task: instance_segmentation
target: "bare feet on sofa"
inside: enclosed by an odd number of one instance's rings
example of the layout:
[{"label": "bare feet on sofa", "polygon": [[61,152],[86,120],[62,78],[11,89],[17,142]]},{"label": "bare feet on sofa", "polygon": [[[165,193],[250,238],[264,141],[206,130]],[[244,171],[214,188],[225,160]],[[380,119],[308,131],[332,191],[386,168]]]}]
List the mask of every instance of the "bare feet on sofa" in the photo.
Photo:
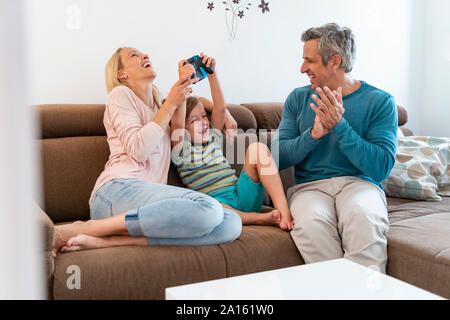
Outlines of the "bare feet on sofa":
[{"label": "bare feet on sofa", "polygon": [[279,210],[275,209],[271,211],[266,213],[248,212],[243,212],[233,208],[227,205],[222,203],[222,207],[232,210],[239,214],[243,225],[257,225],[274,226],[279,227],[281,220],[281,214]]},{"label": "bare feet on sofa", "polygon": [[90,249],[101,248],[106,246],[106,244],[103,238],[94,237],[83,234],[80,234],[76,236],[69,239],[61,249],[61,252],[65,253],[66,252],[76,251]]},{"label": "bare feet on sofa", "polygon": [[259,213],[258,216],[260,218],[259,225],[277,226],[280,226],[281,216],[279,210],[275,209],[267,213]]},{"label": "bare feet on sofa", "polygon": [[103,237],[96,237],[83,234],[80,234],[68,240],[66,244],[60,249],[62,253],[82,250],[103,248],[121,246],[147,246],[148,242],[147,238],[143,237],[135,237],[124,235],[111,236]]},{"label": "bare feet on sofa", "polygon": [[66,244],[68,240],[82,233],[84,229],[85,222],[79,221],[75,221],[77,222],[62,225],[58,225],[54,227],[54,237],[55,241],[54,248],[52,251],[54,257],[62,247]]}]

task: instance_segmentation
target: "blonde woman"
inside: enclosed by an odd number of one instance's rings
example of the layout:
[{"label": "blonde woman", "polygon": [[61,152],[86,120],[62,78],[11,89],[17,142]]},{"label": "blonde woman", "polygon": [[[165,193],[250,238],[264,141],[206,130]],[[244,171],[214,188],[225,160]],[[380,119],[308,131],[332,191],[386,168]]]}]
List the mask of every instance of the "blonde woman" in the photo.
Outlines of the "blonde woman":
[{"label": "blonde woman", "polygon": [[164,103],[161,103],[161,94],[153,84],[156,74],[148,56],[133,48],[119,48],[107,63],[105,72],[107,89],[109,94],[104,117],[107,139],[111,153],[109,159],[95,185],[89,201],[92,220],[55,227],[55,246],[54,253],[123,245],[212,245],[234,241],[241,234],[242,222],[238,215],[231,210],[222,208],[219,202],[203,194],[186,189],[167,185],[167,178],[171,156],[170,122],[173,117],[184,116],[183,111],[187,97],[192,90],[189,86],[199,79],[190,79],[195,72],[192,66],[181,61],[178,66],[180,79],[174,84]]}]

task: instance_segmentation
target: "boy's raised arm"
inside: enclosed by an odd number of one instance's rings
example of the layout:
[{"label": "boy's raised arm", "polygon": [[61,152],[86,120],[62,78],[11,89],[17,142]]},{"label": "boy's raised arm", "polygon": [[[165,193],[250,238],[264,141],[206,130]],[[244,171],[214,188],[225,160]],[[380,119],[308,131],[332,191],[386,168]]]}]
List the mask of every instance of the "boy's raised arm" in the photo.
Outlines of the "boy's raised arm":
[{"label": "boy's raised arm", "polygon": [[[212,111],[211,120],[212,127],[220,131],[222,131],[224,127],[225,119],[227,112],[225,99],[217,75],[216,70],[213,74],[208,75],[208,78],[210,86],[211,94],[213,101],[212,105],[208,99],[202,98],[201,97],[201,101],[207,111]],[[210,65],[215,71],[216,69],[216,62],[214,58],[206,56],[201,53],[200,56],[205,64],[209,67]]]}]

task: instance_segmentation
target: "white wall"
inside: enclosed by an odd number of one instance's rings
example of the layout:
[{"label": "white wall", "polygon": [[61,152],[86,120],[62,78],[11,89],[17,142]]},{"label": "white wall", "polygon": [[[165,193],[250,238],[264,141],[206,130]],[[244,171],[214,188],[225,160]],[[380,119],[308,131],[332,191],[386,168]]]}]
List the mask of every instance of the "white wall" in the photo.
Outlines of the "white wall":
[{"label": "white wall", "polygon": [[450,12],[450,1],[446,0],[427,0],[427,9],[425,13],[425,29],[424,54],[423,64],[414,66],[417,68],[423,67],[422,88],[422,95],[420,100],[421,130],[422,134],[434,136],[450,136],[450,29],[450,20],[447,13]]},{"label": "white wall", "polygon": [[[413,114],[418,113],[417,100],[411,98],[412,79],[410,69],[412,58],[410,53],[415,44],[412,40],[413,12],[413,0],[335,0],[277,0],[269,1],[270,13],[262,14],[258,7],[259,1],[249,0],[253,5],[239,25],[235,41],[229,41],[222,1],[214,1],[215,8],[211,13],[206,9],[207,3],[213,0],[130,0],[126,2],[117,0],[27,0],[29,43],[28,60],[32,68],[29,77],[32,103],[105,103],[106,97],[104,82],[104,65],[118,46],[133,46],[149,54],[158,73],[156,83],[166,94],[177,77],[177,61],[202,51],[216,57],[227,101],[231,103],[266,101],[283,101],[293,88],[308,84],[307,78],[299,73],[302,52],[301,33],[307,28],[333,21],[352,28],[356,34],[358,49],[354,76],[393,94],[399,103],[412,110]],[[207,83],[199,83],[194,88],[198,94],[208,95]],[[77,25],[74,8],[80,10],[79,29],[73,27]],[[420,129],[417,121],[412,129]]]},{"label": "white wall", "polygon": [[0,149],[2,153],[0,161],[0,299],[40,299],[44,297],[43,281],[45,277],[42,264],[43,260],[39,253],[43,251],[37,212],[33,209],[32,203],[38,193],[36,174],[37,168],[36,154],[32,142],[34,124],[27,101],[27,89],[24,83],[26,66],[24,62],[24,51],[25,52],[22,23],[23,19],[22,1],[0,0],[0,66],[2,73],[0,80]]},{"label": "white wall", "polygon": [[[28,29],[30,36],[29,60],[32,67],[30,76],[33,103],[104,103],[106,95],[104,87],[103,72],[106,61],[118,46],[133,46],[149,54],[158,72],[157,84],[167,92],[177,76],[177,62],[202,50],[217,57],[219,70],[228,101],[235,103],[253,101],[282,101],[294,87],[309,83],[305,77],[299,74],[302,53],[301,32],[311,26],[317,26],[333,21],[353,28],[358,40],[358,57],[354,75],[391,92],[402,102],[407,96],[405,85],[408,62],[402,59],[409,51],[409,38],[401,36],[409,32],[409,1],[374,0],[370,1],[347,0],[333,1],[326,0],[316,1],[287,0],[270,2],[270,13],[262,14],[256,1],[251,1],[254,5],[240,24],[235,41],[229,40],[221,1],[214,1],[216,8],[211,12],[205,9],[208,1],[190,0],[131,0],[126,2],[114,0],[28,0]],[[73,4],[81,9],[80,29],[72,30],[66,26],[71,23],[69,11]],[[198,84],[200,93],[207,93],[206,85]]]}]

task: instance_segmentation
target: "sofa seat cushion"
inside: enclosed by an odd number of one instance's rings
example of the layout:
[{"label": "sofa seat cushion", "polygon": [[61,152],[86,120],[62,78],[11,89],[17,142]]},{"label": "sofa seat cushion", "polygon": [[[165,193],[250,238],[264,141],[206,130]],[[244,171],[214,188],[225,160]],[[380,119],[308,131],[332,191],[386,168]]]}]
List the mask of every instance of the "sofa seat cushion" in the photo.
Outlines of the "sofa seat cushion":
[{"label": "sofa seat cushion", "polygon": [[232,243],[220,246],[224,253],[228,277],[282,268],[304,264],[304,262],[289,232],[284,231],[277,227],[263,226],[244,226],[243,231],[240,237]]},{"label": "sofa seat cushion", "polygon": [[401,220],[391,224],[388,234],[388,273],[394,277],[417,286],[449,299],[450,296],[450,209],[446,212],[429,214]]},{"label": "sofa seat cushion", "polygon": [[[56,266],[54,276],[53,295],[54,299],[165,299],[165,288],[170,287],[257,272],[299,265],[304,263],[291,238],[290,233],[274,227],[244,226],[243,231],[239,239],[229,244],[213,246],[193,247],[156,246],[140,247],[118,247],[89,250],[60,254],[55,259]],[[73,274],[67,273],[70,266],[78,266],[81,274],[80,289],[68,289],[67,282],[71,283]]]},{"label": "sofa seat cushion", "polygon": [[450,212],[450,197],[442,197],[442,202],[435,202],[419,201],[407,199],[395,198],[387,198],[390,224],[392,225],[397,222],[404,220],[437,213],[441,213]]},{"label": "sofa seat cushion", "polygon": [[[221,249],[217,246],[197,247],[131,247],[127,246],[89,250],[60,254],[55,258],[56,266],[54,276],[54,282],[53,293],[54,299],[94,299],[98,300],[107,299],[165,299],[165,288],[175,286],[202,281],[212,280],[226,277],[226,267]],[[67,282],[72,283],[74,274],[67,273],[70,266],[78,266],[81,275],[80,280],[80,289],[68,289]]]},{"label": "sofa seat cushion", "polygon": [[447,213],[437,213],[413,218],[400,221],[390,225],[390,231],[388,232],[389,246],[403,249],[409,253],[423,257],[425,259],[432,260],[438,263],[447,264],[450,268],[450,211]]}]

